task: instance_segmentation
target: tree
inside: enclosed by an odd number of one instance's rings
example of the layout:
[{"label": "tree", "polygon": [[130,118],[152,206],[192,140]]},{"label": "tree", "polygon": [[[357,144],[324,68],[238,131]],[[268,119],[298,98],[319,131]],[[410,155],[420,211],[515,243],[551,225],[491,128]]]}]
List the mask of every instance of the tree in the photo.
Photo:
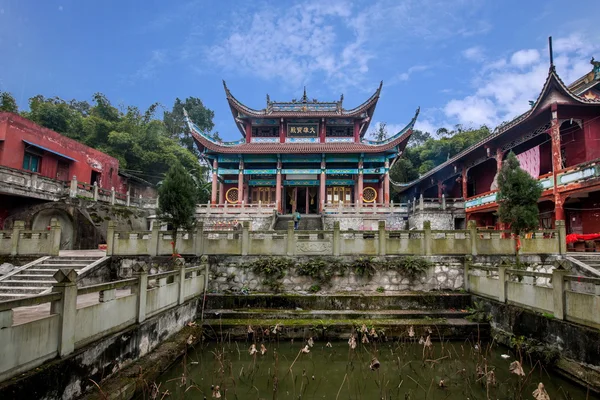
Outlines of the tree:
[{"label": "tree", "polygon": [[175,162],[169,170],[159,189],[159,202],[158,211],[160,220],[168,223],[172,225],[173,233],[173,247],[175,255],[178,228],[188,230],[192,228],[195,222],[195,210],[197,203],[199,191],[196,182],[189,172],[185,170],[179,162]]},{"label": "tree", "polygon": [[10,94],[12,93],[0,91],[0,111],[16,113],[18,113],[18,107],[15,98]]},{"label": "tree", "polygon": [[378,122],[376,129],[370,133],[370,136],[376,141],[382,141],[388,138],[388,134],[386,126],[386,122],[380,122],[379,124]]},{"label": "tree", "polygon": [[497,178],[498,182],[498,190],[497,201],[499,205],[498,211],[498,215],[501,221],[510,225],[510,229],[515,238],[515,252],[517,259],[517,263],[519,263],[520,234],[536,229],[539,225],[539,213],[537,204],[542,192],[542,186],[537,180],[530,176],[527,172],[520,168],[520,164],[515,154],[510,152],[499,173]]},{"label": "tree", "polygon": [[214,127],[213,119],[215,115],[213,111],[205,107],[201,99],[194,97],[187,97],[183,103],[178,97],[175,101],[171,112],[165,110],[163,118],[168,134],[172,138],[178,140],[180,144],[196,155],[200,155],[195,146],[193,139],[186,125],[184,117],[183,110],[185,108],[189,117],[196,125],[199,129],[206,133],[210,132]]}]

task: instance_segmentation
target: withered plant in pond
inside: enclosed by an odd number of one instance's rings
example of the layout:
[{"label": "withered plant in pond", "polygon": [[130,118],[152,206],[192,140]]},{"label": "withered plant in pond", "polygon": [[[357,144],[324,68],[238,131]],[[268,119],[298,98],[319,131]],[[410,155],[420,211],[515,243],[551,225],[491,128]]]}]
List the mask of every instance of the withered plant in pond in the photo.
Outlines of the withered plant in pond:
[{"label": "withered plant in pond", "polygon": [[263,277],[263,284],[267,285],[272,290],[279,293],[282,289],[282,279],[284,278],[286,271],[293,267],[294,264],[292,260],[284,258],[265,257],[267,258],[260,258],[251,262],[242,264],[242,267],[249,268],[257,275]]}]

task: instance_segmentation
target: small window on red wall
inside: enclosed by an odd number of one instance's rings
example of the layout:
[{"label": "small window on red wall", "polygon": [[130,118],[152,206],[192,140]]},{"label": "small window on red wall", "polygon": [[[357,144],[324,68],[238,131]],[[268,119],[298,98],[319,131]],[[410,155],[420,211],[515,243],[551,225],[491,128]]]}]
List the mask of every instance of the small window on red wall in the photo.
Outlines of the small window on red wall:
[{"label": "small window on red wall", "polygon": [[26,170],[33,172],[39,172],[40,168],[41,161],[41,157],[32,153],[26,152],[25,151],[23,162],[23,169]]}]

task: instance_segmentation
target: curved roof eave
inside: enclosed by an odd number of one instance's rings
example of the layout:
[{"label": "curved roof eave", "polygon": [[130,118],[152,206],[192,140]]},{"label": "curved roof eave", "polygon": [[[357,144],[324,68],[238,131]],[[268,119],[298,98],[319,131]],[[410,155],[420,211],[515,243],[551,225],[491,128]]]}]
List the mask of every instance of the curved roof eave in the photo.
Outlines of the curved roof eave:
[{"label": "curved roof eave", "polygon": [[303,116],[322,115],[334,117],[338,116],[347,117],[351,117],[358,116],[364,112],[368,112],[370,108],[373,108],[369,116],[371,116],[378,100],[382,89],[383,81],[381,81],[379,86],[375,92],[364,102],[360,105],[350,110],[342,110],[342,113],[333,112],[307,111],[299,112],[295,111],[287,112],[277,112],[267,113],[266,109],[258,110],[248,107],[235,98],[227,86],[225,81],[223,79],[223,83],[227,99],[231,109],[234,119],[238,117],[237,113],[241,113],[253,117],[263,118],[266,116],[277,117],[281,116],[284,117],[289,116],[294,117]]},{"label": "curved roof eave", "polygon": [[340,152],[347,153],[378,153],[387,151],[397,148],[404,148],[408,140],[412,134],[414,125],[419,114],[419,109],[418,109],[410,122],[401,130],[390,138],[380,142],[370,141],[363,141],[359,143],[246,143],[244,139],[234,142],[218,143],[213,139],[199,130],[197,126],[190,120],[186,112],[184,113],[186,122],[194,139],[199,147],[217,153],[230,153],[261,154],[268,153],[279,154],[302,153],[336,153]]},{"label": "curved roof eave", "polygon": [[572,93],[556,73],[555,66],[551,64],[547,78],[541,91],[532,108],[524,113],[516,117],[512,120],[499,126],[487,137],[469,147],[447,161],[434,168],[414,181],[399,185],[398,186],[401,192],[413,186],[419,182],[431,176],[446,167],[455,163],[472,151],[484,144],[490,142],[526,121],[529,117],[542,111],[545,107],[540,108],[543,100],[553,85],[558,89],[575,101],[587,105],[600,105],[600,101],[596,100],[584,99]]}]

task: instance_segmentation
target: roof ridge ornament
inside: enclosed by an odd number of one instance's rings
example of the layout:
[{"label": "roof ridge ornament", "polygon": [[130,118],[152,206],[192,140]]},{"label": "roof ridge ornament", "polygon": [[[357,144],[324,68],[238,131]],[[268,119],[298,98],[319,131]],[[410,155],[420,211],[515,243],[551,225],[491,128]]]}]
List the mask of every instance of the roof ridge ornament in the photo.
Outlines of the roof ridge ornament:
[{"label": "roof ridge ornament", "polygon": [[306,86],[304,86],[304,90],[302,100],[302,102],[307,103],[305,102],[309,102],[308,101],[306,90]]}]

